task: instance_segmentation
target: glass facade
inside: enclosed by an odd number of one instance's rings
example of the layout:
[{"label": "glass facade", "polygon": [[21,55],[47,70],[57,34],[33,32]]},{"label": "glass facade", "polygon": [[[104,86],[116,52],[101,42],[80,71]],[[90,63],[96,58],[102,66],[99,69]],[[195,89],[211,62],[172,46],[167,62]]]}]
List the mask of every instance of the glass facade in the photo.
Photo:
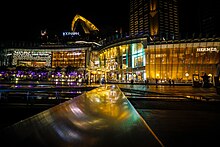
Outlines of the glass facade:
[{"label": "glass facade", "polygon": [[58,52],[53,52],[52,55],[52,68],[59,67],[57,66],[61,67],[65,67],[69,65],[74,66],[72,67],[84,68],[85,66],[86,61],[85,58],[85,50],[79,50],[74,52],[70,51]]},{"label": "glass facade", "polygon": [[202,76],[205,72],[207,74],[212,78],[216,73],[216,65],[220,60],[220,56],[219,52],[220,48],[220,42],[196,42],[186,43],[182,42],[178,43],[165,43],[160,42],[156,44],[147,45],[145,48],[141,42],[139,43],[133,43],[124,45],[120,45],[113,47],[100,51],[100,66],[104,67],[107,74],[107,81],[129,82],[132,78],[136,82],[144,82],[147,78],[150,82],[154,82],[157,78],[161,82],[167,82],[170,78],[178,82],[191,82],[194,74]]},{"label": "glass facade", "polygon": [[134,79],[134,81],[144,81],[145,75],[145,50],[143,47],[142,43],[134,43],[130,44],[122,45],[102,50],[100,53],[100,66],[105,68],[105,70],[107,74],[107,81],[113,82],[117,81],[118,82],[128,82],[132,80],[130,79]]},{"label": "glass facade", "polygon": [[145,52],[142,44],[140,43],[138,44],[132,44],[132,68],[136,68],[140,67],[145,66]]},{"label": "glass facade", "polygon": [[158,78],[164,81],[170,79],[174,79],[178,81],[192,81],[192,74],[198,74],[202,76],[205,73],[211,76],[215,75],[216,71],[216,65],[219,61],[220,57],[219,52],[220,49],[219,42],[202,42],[198,43],[188,43],[170,44],[152,45],[147,47],[145,51],[147,55],[146,58],[146,74],[147,78],[152,79]]},{"label": "glass facade", "polygon": [[101,51],[100,54],[99,58],[100,62],[100,67],[104,68],[105,70],[107,81],[118,81],[123,79],[124,81],[124,77],[122,77],[122,73],[124,69],[125,71],[128,66],[128,58],[129,54],[128,53],[128,49],[127,45],[121,45],[123,46],[118,46],[106,49]]}]

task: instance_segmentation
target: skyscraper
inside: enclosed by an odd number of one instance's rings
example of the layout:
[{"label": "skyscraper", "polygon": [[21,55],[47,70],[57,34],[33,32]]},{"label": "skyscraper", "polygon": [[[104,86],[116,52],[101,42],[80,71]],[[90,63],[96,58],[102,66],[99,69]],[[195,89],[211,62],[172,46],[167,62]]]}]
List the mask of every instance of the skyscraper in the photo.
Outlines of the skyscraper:
[{"label": "skyscraper", "polygon": [[157,40],[166,39],[166,40],[171,39],[177,39],[179,36],[179,24],[178,9],[178,5],[177,0],[130,0],[130,9],[129,14],[130,12],[129,25],[129,34],[132,36],[140,36],[138,35],[148,36],[152,37]]}]

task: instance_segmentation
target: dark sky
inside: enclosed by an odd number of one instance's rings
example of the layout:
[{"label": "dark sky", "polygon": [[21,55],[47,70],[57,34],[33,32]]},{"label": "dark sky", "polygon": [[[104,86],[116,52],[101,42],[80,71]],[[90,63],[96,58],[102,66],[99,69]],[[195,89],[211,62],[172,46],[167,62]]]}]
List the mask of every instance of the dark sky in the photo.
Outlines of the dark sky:
[{"label": "dark sky", "polygon": [[198,0],[179,0],[179,15],[180,27],[180,31],[182,34],[187,33],[191,34],[195,32],[197,32],[197,34],[200,30],[199,26],[201,25],[199,24],[200,18],[200,4],[204,2],[202,2]]},{"label": "dark sky", "polygon": [[[62,34],[63,31],[71,31],[71,24],[72,20],[77,13],[87,19],[91,22],[98,28],[102,31],[110,28],[117,29],[122,27],[123,32],[128,32],[129,5],[129,0],[124,1],[114,0],[109,1],[91,0],[64,0],[56,1],[46,0],[28,1],[8,0],[1,4],[0,15],[1,23],[0,36],[0,40],[22,40],[33,39],[40,36],[40,31],[43,29],[47,29],[48,33],[54,32]],[[197,11],[197,8],[194,7],[197,0],[181,0],[181,20],[184,25],[183,30],[190,31],[198,28],[197,25],[197,18],[195,10]]]},{"label": "dark sky", "polygon": [[[1,8],[8,8],[0,10],[1,26],[1,39],[15,39],[22,40],[28,38],[32,38],[40,35],[40,29],[47,29],[48,33],[53,32],[62,33],[62,31],[71,31],[71,26],[72,20],[77,13],[85,18],[91,22],[98,28],[101,30],[111,27],[116,28],[122,27],[127,28],[128,23],[128,19],[129,1],[125,1],[123,5],[120,1],[113,0],[109,1],[91,0],[67,0],[53,1],[49,0],[25,1],[9,0],[1,4]],[[120,9],[121,6],[124,9]],[[115,14],[119,13],[119,15]]]}]

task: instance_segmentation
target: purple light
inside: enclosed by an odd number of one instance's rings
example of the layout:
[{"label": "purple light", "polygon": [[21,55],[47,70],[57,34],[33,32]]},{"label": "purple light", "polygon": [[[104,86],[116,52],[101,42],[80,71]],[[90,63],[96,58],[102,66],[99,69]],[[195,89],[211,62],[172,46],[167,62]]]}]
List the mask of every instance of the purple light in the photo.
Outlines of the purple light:
[{"label": "purple light", "polygon": [[77,72],[72,72],[68,75],[73,76],[77,76]]},{"label": "purple light", "polygon": [[59,72],[56,74],[59,76],[61,76],[61,73]]}]

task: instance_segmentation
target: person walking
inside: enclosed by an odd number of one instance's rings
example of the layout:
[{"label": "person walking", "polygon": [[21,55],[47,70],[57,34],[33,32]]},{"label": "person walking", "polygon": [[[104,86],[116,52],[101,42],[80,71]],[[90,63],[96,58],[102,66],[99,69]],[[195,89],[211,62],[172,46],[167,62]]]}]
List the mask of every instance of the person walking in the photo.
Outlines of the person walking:
[{"label": "person walking", "polygon": [[101,80],[101,83],[102,85],[105,84],[105,80],[104,76]]},{"label": "person walking", "polygon": [[203,83],[202,87],[207,88],[211,87],[210,86],[209,81],[209,77],[205,72],[203,76],[201,76],[203,79]]},{"label": "person walking", "polygon": [[145,82],[147,89],[149,86],[148,83],[149,85],[149,80],[147,79],[146,78]]},{"label": "person walking", "polygon": [[169,86],[171,86],[171,79],[169,79]]},{"label": "person walking", "polygon": [[131,80],[131,84],[133,85],[134,84],[134,80],[132,78]]},{"label": "person walking", "polygon": [[172,84],[174,87],[174,83],[175,85],[173,78],[172,80]]},{"label": "person walking", "polygon": [[156,89],[158,86],[158,79],[156,77]]}]

